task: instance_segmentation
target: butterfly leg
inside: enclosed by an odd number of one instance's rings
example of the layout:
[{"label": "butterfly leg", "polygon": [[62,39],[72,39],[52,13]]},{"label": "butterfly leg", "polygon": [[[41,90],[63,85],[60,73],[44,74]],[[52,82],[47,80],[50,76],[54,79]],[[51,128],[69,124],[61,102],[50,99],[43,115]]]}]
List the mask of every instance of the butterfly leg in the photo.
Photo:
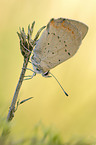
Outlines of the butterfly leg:
[{"label": "butterfly leg", "polygon": [[[25,68],[28,70],[32,71],[33,73],[33,75],[23,76],[26,77],[24,80],[28,80],[34,78],[32,77],[36,76],[36,72],[29,68]],[[24,68],[25,67],[21,68],[24,69]]]},{"label": "butterfly leg", "polygon": [[23,76],[26,77],[24,80],[28,80],[33,78],[36,74],[37,73],[33,73],[33,75]]}]

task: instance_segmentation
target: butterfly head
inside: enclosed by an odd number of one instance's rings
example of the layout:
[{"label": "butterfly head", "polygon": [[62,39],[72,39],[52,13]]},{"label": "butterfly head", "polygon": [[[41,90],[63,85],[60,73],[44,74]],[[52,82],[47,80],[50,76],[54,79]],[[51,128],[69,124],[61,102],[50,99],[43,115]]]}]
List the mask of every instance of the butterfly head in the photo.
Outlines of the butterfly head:
[{"label": "butterfly head", "polygon": [[43,77],[51,77],[49,75],[49,71],[44,72],[44,70],[39,66],[33,63],[31,64],[33,64],[33,68],[36,73],[38,74],[42,74]]}]

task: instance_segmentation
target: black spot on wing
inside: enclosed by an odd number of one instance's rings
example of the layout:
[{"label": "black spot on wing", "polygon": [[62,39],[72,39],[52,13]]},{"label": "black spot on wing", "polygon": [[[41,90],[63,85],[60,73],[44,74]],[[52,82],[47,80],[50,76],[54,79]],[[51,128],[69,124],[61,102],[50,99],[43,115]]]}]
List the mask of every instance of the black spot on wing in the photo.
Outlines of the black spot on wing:
[{"label": "black spot on wing", "polygon": [[69,55],[70,55],[69,51],[68,54]]},{"label": "black spot on wing", "polygon": [[50,33],[54,35],[56,34],[54,33]]}]

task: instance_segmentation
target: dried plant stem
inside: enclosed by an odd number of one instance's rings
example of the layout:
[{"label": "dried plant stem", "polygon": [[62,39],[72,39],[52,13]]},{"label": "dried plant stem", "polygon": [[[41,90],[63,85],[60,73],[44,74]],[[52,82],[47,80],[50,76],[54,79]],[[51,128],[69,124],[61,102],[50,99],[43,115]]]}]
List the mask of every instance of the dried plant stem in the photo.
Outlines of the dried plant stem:
[{"label": "dried plant stem", "polygon": [[11,121],[13,119],[15,110],[15,106],[17,101],[18,95],[22,84],[23,80],[26,70],[28,64],[29,58],[29,57],[25,59],[24,58],[23,68],[21,72],[19,80],[14,94],[10,108],[8,113],[7,120],[7,121]]},{"label": "dried plant stem", "polygon": [[[14,94],[11,105],[9,109],[8,116],[7,115],[7,120],[8,122],[12,120],[14,116],[15,111],[17,110],[16,106],[16,104],[18,108],[18,104],[17,100],[18,96],[22,83],[23,82],[26,70],[29,60],[30,56],[34,46],[36,45],[36,41],[37,41],[39,36],[41,32],[46,26],[41,27],[37,33],[33,41],[31,38],[32,35],[35,22],[33,22],[30,28],[30,24],[28,27],[28,33],[26,34],[24,30],[24,28],[20,29],[20,32],[17,32],[18,35],[20,40],[20,49],[22,54],[24,58],[23,68],[21,72],[19,80]],[[30,98],[29,98],[25,100],[22,101],[24,102],[32,98],[31,96]]]}]

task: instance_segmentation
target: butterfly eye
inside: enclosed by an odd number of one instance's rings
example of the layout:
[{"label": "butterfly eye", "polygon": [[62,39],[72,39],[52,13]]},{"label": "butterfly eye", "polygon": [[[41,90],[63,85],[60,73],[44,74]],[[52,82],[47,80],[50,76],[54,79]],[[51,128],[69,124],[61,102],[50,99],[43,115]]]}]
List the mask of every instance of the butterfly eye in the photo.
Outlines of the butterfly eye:
[{"label": "butterfly eye", "polygon": [[47,76],[48,76],[49,72],[48,70],[47,72],[46,72],[42,75]]}]

